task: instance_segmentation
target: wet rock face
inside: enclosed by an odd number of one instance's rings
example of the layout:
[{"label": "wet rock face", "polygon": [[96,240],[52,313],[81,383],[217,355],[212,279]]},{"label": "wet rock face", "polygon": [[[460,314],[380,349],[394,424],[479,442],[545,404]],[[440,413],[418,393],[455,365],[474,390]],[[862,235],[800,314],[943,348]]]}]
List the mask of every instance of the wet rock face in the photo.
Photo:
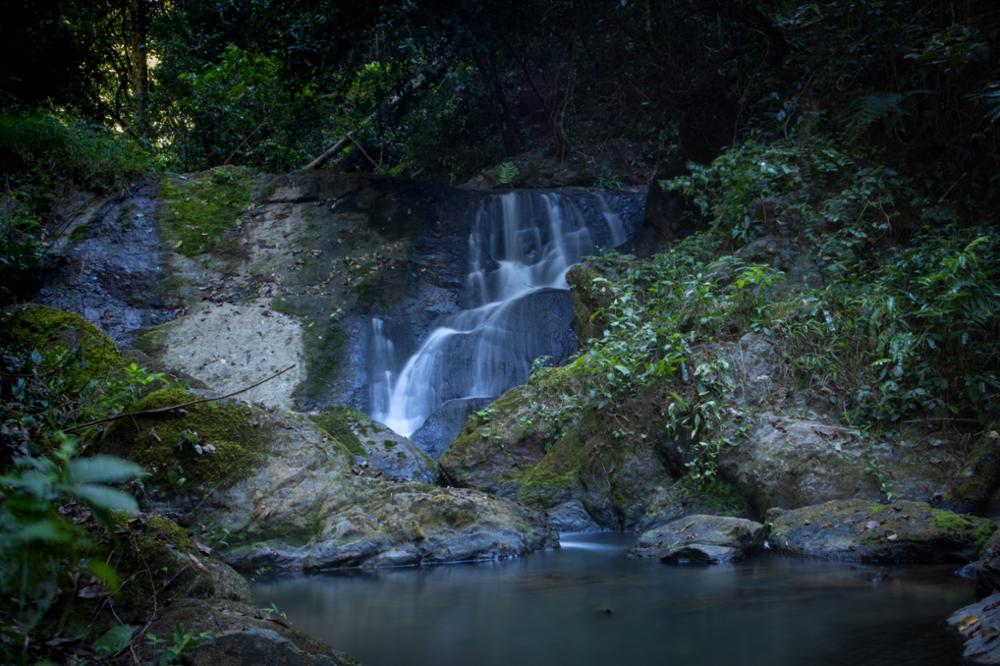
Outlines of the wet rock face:
[{"label": "wet rock face", "polygon": [[1000,593],[995,593],[975,603],[959,609],[948,618],[948,625],[964,640],[963,663],[970,664],[1000,664],[1000,625]]},{"label": "wet rock face", "polygon": [[727,564],[741,560],[750,553],[762,547],[768,530],[763,524],[739,518],[705,515],[691,515],[643,533],[630,554],[637,557],[658,558],[665,563],[678,564],[690,563],[699,564]]},{"label": "wet rock face", "polygon": [[925,503],[902,500],[888,504],[879,504],[862,500],[838,500],[772,514],[770,544],[775,549],[789,554],[838,560],[893,563],[954,562],[970,562],[996,529],[996,524],[989,520],[936,509]]},{"label": "wet rock face", "polygon": [[177,304],[168,294],[164,284],[167,273],[157,225],[156,208],[157,189],[155,183],[136,183],[127,198],[79,197],[67,202],[61,215],[67,219],[66,234],[48,249],[57,262],[55,269],[48,274],[36,300],[53,308],[76,312],[104,330],[116,342],[122,342],[130,331],[164,322],[172,317]]}]

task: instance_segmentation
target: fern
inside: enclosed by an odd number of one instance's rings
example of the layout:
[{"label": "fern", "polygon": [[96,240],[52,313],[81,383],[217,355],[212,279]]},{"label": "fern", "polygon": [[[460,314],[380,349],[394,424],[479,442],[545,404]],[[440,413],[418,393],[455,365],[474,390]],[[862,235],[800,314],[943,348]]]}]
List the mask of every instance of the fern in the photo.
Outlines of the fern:
[{"label": "fern", "polygon": [[847,132],[853,138],[857,138],[865,133],[878,122],[890,119],[902,114],[901,103],[902,98],[899,94],[891,93],[875,93],[858,98],[853,105],[853,110],[847,123]]}]

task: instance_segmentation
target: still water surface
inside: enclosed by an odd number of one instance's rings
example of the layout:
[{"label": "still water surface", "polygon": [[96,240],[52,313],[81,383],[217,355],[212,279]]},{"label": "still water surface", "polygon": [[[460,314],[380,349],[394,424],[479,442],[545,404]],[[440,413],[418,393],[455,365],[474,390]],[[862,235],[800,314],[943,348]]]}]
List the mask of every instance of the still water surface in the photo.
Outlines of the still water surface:
[{"label": "still water surface", "polygon": [[819,664],[937,666],[959,663],[960,650],[947,632],[943,619],[973,598],[972,585],[945,567],[878,568],[767,556],[734,567],[680,568],[625,557],[631,540],[618,535],[563,536],[563,548],[507,562],[306,577],[259,582],[254,588],[259,606],[277,605],[297,628],[357,657],[367,666],[496,666],[653,664],[668,665],[765,664],[769,666]]}]

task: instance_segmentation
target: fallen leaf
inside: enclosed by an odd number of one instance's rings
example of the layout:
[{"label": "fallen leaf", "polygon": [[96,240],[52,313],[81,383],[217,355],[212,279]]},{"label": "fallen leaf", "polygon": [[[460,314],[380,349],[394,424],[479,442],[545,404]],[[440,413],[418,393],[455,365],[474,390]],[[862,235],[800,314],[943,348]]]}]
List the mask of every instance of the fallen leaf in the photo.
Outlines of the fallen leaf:
[{"label": "fallen leaf", "polygon": [[963,633],[967,632],[974,627],[979,624],[980,621],[978,617],[974,615],[969,615],[961,619],[958,625],[958,630]]}]

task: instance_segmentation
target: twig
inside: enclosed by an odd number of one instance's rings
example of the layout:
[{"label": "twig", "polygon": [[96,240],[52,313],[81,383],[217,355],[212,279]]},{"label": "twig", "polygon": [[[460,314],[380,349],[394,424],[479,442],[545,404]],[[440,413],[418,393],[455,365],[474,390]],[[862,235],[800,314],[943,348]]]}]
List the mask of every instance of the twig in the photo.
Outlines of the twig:
[{"label": "twig", "polygon": [[178,404],[132,412],[128,412],[96,420],[66,429],[65,432],[75,432],[92,426],[110,422],[123,418],[164,413],[199,404],[222,400],[244,393],[272,380],[296,367],[297,366],[293,364],[248,386],[220,396],[208,398],[201,398]]}]

